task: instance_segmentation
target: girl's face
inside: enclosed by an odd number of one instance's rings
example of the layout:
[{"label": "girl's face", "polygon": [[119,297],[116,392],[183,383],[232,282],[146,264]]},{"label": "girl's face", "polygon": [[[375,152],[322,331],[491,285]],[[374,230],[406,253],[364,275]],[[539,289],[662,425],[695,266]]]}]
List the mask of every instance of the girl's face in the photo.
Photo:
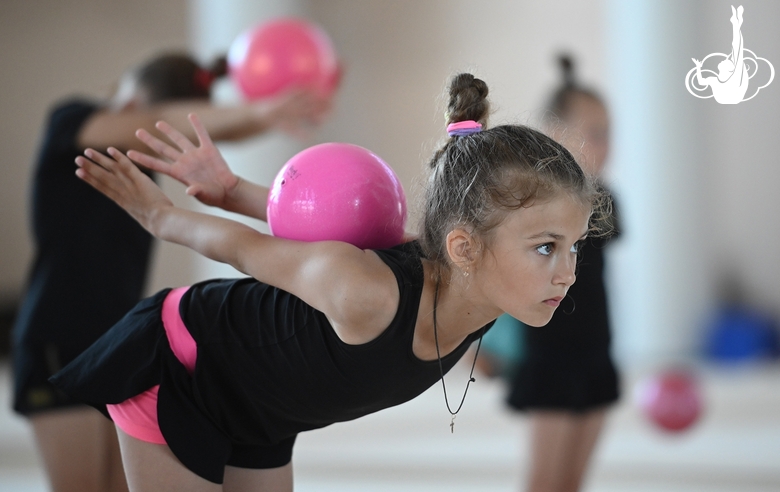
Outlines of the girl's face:
[{"label": "girl's face", "polygon": [[532,326],[542,326],[548,322],[574,282],[578,246],[586,234],[591,210],[569,195],[562,193],[553,198],[510,212],[503,223],[495,229],[495,235],[490,248],[476,263],[472,287],[477,287],[486,298],[499,309]]}]

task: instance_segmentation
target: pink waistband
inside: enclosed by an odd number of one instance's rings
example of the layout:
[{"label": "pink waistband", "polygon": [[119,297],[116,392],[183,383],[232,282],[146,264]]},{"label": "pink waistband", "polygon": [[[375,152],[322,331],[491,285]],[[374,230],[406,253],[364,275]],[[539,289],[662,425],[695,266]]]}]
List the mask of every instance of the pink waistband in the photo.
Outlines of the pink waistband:
[{"label": "pink waistband", "polygon": [[[157,416],[157,396],[159,386],[154,386],[146,391],[123,402],[115,405],[107,405],[108,412],[117,426],[131,436],[146,442],[157,444],[167,444],[159,427]],[[194,370],[197,354],[197,347],[195,342],[183,322],[179,313],[179,304],[182,296],[189,287],[182,287],[173,290],[167,295],[163,302],[161,317],[171,349],[179,361],[183,364],[191,375]]]},{"label": "pink waistband", "polygon": [[162,310],[162,320],[170,346],[174,354],[177,358],[187,369],[191,375],[194,370],[197,354],[197,345],[187,329],[180,315],[179,308],[180,300],[189,287],[181,287],[172,290],[166,297],[163,303]]}]

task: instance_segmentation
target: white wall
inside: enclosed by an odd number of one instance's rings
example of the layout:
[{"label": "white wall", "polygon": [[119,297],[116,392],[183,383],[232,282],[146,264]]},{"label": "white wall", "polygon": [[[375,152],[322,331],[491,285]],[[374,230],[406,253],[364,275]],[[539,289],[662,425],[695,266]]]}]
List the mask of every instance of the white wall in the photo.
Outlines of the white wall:
[{"label": "white wall", "polygon": [[[733,106],[716,105],[712,99],[696,101],[703,115],[701,157],[705,163],[704,176],[709,187],[707,201],[713,233],[710,245],[714,256],[713,268],[718,276],[718,290],[730,290],[721,278],[726,279],[746,304],[780,315],[780,262],[777,258],[776,245],[780,243],[780,194],[777,189],[780,178],[780,141],[778,137],[780,108],[780,33],[778,22],[780,18],[780,2],[747,0],[740,3],[744,6],[744,23],[742,29],[745,47],[774,64],[776,79],[752,100]],[[729,52],[731,39],[730,6],[738,3],[719,0],[701,3],[700,57],[715,52]],[[762,66],[758,75],[758,79],[765,75],[766,66]]]},{"label": "white wall", "polygon": [[700,178],[703,162],[697,157],[699,120],[694,109],[696,99],[686,92],[683,81],[692,57],[696,55],[695,33],[690,29],[697,22],[695,4],[649,0],[628,2],[609,1],[608,18],[609,89],[613,99],[615,165],[612,169],[613,185],[619,192],[625,234],[611,258],[612,299],[616,330],[616,350],[623,358],[635,360],[639,357],[670,358],[685,356],[694,351],[701,335],[695,329],[709,308],[711,279],[707,267],[709,251],[703,248],[705,190]]}]

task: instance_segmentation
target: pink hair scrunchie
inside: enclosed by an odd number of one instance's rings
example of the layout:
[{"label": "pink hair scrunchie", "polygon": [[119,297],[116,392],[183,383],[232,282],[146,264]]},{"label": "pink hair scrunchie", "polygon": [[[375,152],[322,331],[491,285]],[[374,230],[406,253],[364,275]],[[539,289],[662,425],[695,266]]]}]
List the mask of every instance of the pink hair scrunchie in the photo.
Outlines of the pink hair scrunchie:
[{"label": "pink hair scrunchie", "polygon": [[480,132],[482,129],[482,125],[475,121],[471,120],[467,120],[449,124],[447,127],[447,132],[449,136],[465,136]]}]

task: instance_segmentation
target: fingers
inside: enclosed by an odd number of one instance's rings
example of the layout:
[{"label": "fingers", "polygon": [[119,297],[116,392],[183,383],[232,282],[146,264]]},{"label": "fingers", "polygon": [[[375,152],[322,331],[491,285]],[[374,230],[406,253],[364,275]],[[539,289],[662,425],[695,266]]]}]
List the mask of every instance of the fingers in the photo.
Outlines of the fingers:
[{"label": "fingers", "polygon": [[128,158],[122,154],[116,148],[109,148],[108,151],[114,159],[92,149],[87,149],[85,152],[86,157],[80,156],[76,158],[76,164],[80,167],[76,172],[78,177],[108,196],[113,199],[117,196],[117,190],[120,186],[120,182],[133,172],[139,172]]},{"label": "fingers", "polygon": [[186,152],[195,149],[194,144],[185,136],[165,121],[160,121],[154,126],[162,132],[184,152]]},{"label": "fingers", "polygon": [[79,167],[76,171],[76,175],[81,179],[100,191],[103,192],[107,185],[106,180],[106,175],[109,173],[105,169],[82,156],[78,156],[75,161]]},{"label": "fingers", "polygon": [[272,103],[272,108],[270,112],[271,120],[276,127],[287,133],[295,135],[302,129],[305,133],[313,126],[318,126],[326,118],[331,106],[331,100],[330,96],[314,89],[298,88],[285,93]]},{"label": "fingers", "polygon": [[170,174],[171,166],[169,163],[160,159],[131,149],[127,154],[128,158],[141,166],[153,171],[159,172],[168,175]]},{"label": "fingers", "polygon": [[111,157],[109,157],[93,149],[85,149],[85,155],[86,157],[97,164],[104,169],[114,174],[121,172],[127,172],[127,168],[131,169],[135,167],[130,160],[115,148],[110,147],[106,150]]},{"label": "fingers", "polygon": [[195,197],[200,193],[201,193],[203,189],[202,186],[197,185],[193,185],[186,188],[185,192],[188,196],[192,196]]},{"label": "fingers", "polygon": [[197,136],[200,147],[207,146],[213,146],[213,144],[209,134],[197,115],[195,113],[191,113],[187,116]]},{"label": "fingers", "polygon": [[136,137],[158,154],[172,161],[174,161],[180,156],[181,152],[170,145],[157,138],[144,129],[140,129],[136,131]]}]

